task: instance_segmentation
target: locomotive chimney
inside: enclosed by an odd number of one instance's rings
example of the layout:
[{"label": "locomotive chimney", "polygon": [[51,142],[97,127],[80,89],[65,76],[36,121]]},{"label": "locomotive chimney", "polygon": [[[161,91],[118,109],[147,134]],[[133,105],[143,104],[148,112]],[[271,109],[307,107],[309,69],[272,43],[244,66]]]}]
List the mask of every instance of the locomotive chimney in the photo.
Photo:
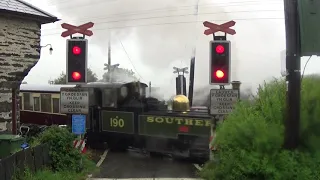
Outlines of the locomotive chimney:
[{"label": "locomotive chimney", "polygon": [[[174,71],[174,73],[176,73],[179,75],[176,78],[176,95],[182,95],[186,96],[186,79],[183,75],[188,73],[187,68],[188,70],[188,67],[182,68],[173,67]],[[181,72],[181,74],[178,73]]]}]

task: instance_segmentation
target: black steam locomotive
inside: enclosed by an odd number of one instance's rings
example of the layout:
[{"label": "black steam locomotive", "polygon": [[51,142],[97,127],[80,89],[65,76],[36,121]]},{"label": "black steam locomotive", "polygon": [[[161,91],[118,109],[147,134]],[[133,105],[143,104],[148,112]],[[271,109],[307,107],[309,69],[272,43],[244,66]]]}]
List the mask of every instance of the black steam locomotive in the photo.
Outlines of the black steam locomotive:
[{"label": "black steam locomotive", "polygon": [[[98,148],[105,144],[112,150],[124,150],[130,147],[142,149],[152,153],[170,154],[170,155],[197,159],[205,161],[209,159],[209,141],[211,129],[211,118],[206,108],[190,108],[188,98],[183,95],[176,95],[169,104],[170,108],[165,103],[155,98],[146,96],[147,85],[140,82],[130,82],[128,83],[90,83],[74,86],[67,86],[74,88],[85,88],[89,90],[89,113],[87,116],[87,127],[86,136],[88,145],[94,148]],[[21,115],[21,123],[28,124],[50,125],[53,124],[71,124],[71,115],[61,114],[59,110],[54,105],[58,106],[55,100],[60,98],[60,92],[51,90],[47,87],[45,91],[35,88],[26,87],[31,85],[26,84],[21,86],[21,91],[20,93],[22,102]],[[35,93],[40,99],[43,94],[49,99],[47,103],[52,105],[50,108],[34,107],[29,107],[24,104],[24,99],[28,93],[28,97],[34,97]],[[44,101],[40,100],[40,105],[45,106]],[[40,112],[44,108],[48,112]],[[24,107],[30,108],[28,111]],[[56,85],[47,85],[53,87]]]}]

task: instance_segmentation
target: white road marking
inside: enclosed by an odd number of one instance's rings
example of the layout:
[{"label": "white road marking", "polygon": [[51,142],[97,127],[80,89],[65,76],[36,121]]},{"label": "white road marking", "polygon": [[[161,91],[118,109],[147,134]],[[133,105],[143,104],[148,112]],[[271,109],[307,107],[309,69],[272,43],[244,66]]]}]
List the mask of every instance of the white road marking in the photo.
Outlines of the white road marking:
[{"label": "white road marking", "polygon": [[103,162],[105,159],[107,155],[109,150],[107,148],[102,155],[100,159],[96,165],[96,167],[100,167]]},{"label": "white road marking", "polygon": [[201,168],[198,164],[193,164],[196,169],[200,171],[202,170],[202,166]]}]

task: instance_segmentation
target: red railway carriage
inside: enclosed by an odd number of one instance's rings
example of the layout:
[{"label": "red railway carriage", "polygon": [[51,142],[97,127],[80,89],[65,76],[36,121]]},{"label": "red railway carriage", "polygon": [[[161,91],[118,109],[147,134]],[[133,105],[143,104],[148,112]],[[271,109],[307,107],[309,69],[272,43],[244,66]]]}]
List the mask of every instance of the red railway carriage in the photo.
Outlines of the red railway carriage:
[{"label": "red railway carriage", "polygon": [[68,124],[68,119],[67,115],[60,113],[60,87],[75,87],[75,85],[43,85],[25,84],[21,84],[20,89],[19,99],[20,109],[20,124],[26,124],[47,125],[47,126],[55,124],[56,125],[64,125]]}]

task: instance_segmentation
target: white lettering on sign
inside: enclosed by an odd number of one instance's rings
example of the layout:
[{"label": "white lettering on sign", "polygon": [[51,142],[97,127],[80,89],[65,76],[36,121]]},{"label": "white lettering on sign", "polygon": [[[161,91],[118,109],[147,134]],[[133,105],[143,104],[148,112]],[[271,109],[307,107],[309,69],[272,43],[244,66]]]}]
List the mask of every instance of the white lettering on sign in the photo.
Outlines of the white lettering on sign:
[{"label": "white lettering on sign", "polygon": [[60,111],[61,113],[74,114],[88,114],[89,110],[89,94],[88,89],[82,88],[61,88],[60,97]]},{"label": "white lettering on sign", "polygon": [[239,97],[239,92],[238,90],[222,89],[211,89],[210,94],[210,102],[211,100],[210,109],[210,113],[213,115],[229,114],[233,110],[234,106],[234,104],[238,101]]}]

